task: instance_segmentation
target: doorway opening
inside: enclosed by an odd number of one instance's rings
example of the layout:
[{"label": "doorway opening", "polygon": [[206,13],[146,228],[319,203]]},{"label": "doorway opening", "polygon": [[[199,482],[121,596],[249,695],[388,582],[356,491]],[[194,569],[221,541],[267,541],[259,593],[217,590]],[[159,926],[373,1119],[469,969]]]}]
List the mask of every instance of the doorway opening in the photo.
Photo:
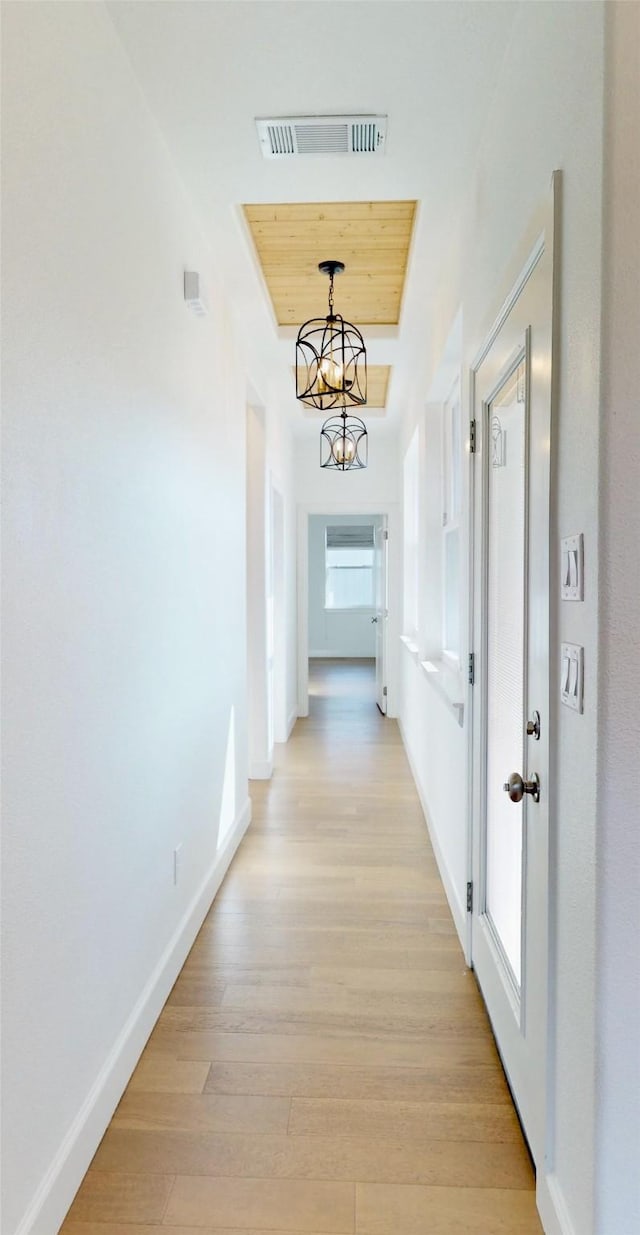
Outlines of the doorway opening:
[{"label": "doorway opening", "polygon": [[[372,673],[371,706],[379,714],[396,717],[397,681],[397,646],[399,637],[401,560],[397,557],[401,548],[401,516],[397,502],[373,505],[339,502],[299,506],[297,523],[298,663],[298,717],[309,716],[309,663],[336,661],[336,668],[330,680],[336,685],[339,669],[346,670],[348,660],[360,662],[362,682]],[[349,561],[346,553],[340,558],[340,537],[360,537],[360,558]],[[334,529],[329,538],[329,554],[327,548],[327,528]]]},{"label": "doorway opening", "polygon": [[386,631],[388,611],[387,578],[387,517],[381,513],[361,514],[312,513],[308,516],[307,537],[307,609],[309,694],[329,692],[341,698],[352,692],[362,703],[366,697],[384,715],[387,709],[386,659]]}]

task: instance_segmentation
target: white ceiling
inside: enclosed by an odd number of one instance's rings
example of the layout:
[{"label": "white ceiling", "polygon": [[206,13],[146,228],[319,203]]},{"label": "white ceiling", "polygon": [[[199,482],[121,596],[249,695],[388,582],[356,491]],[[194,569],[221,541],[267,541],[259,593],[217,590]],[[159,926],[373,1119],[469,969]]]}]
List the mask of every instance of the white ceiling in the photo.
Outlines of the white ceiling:
[{"label": "white ceiling", "polygon": [[[515,0],[201,0],[194,1],[111,0],[107,8],[176,163],[210,234],[222,277],[250,342],[250,358],[266,398],[266,388],[287,413],[296,432],[316,434],[317,423],[303,416],[292,394],[293,332],[276,326],[239,207],[246,202],[418,199],[419,207],[400,327],[370,329],[365,332],[370,362],[394,365],[386,419],[376,421],[376,432],[396,427],[411,375],[425,349],[425,304],[453,218],[459,214],[487,111],[518,6]],[[384,157],[310,156],[285,162],[262,160],[253,118],[316,113],[381,113],[390,116]],[[319,275],[318,308],[323,312],[326,289]]]}]

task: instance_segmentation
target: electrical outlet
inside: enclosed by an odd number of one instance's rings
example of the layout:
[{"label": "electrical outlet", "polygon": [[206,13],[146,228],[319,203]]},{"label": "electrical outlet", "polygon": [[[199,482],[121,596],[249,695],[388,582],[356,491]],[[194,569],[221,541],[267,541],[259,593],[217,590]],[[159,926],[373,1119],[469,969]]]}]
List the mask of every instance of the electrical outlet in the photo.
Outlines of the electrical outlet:
[{"label": "electrical outlet", "polygon": [[173,850],[173,881],[174,885],[177,885],[179,880],[182,843]]}]

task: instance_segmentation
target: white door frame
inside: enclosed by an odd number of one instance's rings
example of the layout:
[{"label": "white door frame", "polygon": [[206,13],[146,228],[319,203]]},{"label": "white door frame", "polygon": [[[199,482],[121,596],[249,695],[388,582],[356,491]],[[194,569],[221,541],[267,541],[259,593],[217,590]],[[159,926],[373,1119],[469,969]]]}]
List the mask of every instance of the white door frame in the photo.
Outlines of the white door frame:
[{"label": "white door frame", "polygon": [[386,660],[387,676],[387,716],[397,717],[397,660],[401,610],[401,516],[399,503],[376,503],[357,501],[334,501],[299,504],[297,510],[297,598],[298,658],[298,715],[305,718],[309,713],[308,668],[309,651],[308,620],[309,588],[308,559],[309,516],[314,514],[343,515],[386,515],[389,534],[388,550],[389,592],[389,612],[387,628]]},{"label": "white door frame", "polygon": [[386,515],[381,514],[381,523],[374,527],[374,541],[375,545],[374,562],[375,617],[376,703],[382,715],[388,715],[388,693],[387,670],[388,644],[388,543],[388,521]]},{"label": "white door frame", "polygon": [[266,433],[264,408],[248,402],[246,414],[247,419],[246,564],[247,609],[246,620],[247,648],[247,709],[249,769],[249,779],[270,779],[273,768],[273,749],[269,739],[269,681],[267,657],[267,624],[266,603],[269,488],[266,461]]},{"label": "white door frame", "polygon": [[270,475],[270,529],[273,578],[274,632],[273,720],[274,724],[274,742],[285,743],[288,737],[288,728],[286,706],[286,678],[287,668],[286,645],[286,605],[285,556],[286,552],[285,531],[285,503],[283,493],[272,472]]}]

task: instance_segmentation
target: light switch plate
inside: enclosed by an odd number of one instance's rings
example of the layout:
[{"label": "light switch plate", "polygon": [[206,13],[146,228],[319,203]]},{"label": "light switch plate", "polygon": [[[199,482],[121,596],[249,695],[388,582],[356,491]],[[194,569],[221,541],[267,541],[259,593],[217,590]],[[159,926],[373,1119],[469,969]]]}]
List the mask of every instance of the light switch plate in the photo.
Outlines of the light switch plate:
[{"label": "light switch plate", "polygon": [[561,596],[562,600],[584,601],[584,542],[583,533],[561,539]]},{"label": "light switch plate", "polygon": [[560,684],[561,702],[566,706],[580,713],[583,713],[584,654],[584,650],[582,646],[563,642],[561,646],[561,679]]}]

